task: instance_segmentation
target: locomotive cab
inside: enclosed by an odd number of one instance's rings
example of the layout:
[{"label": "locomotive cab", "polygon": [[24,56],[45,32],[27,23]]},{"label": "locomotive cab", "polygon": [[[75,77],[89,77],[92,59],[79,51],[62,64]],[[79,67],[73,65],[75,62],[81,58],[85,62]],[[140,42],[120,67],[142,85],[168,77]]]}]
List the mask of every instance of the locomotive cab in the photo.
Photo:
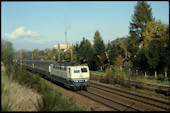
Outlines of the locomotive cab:
[{"label": "locomotive cab", "polygon": [[76,90],[77,89],[87,89],[85,88],[89,87],[90,83],[89,78],[90,80],[89,76],[90,72],[89,74],[89,70],[88,66],[73,66],[66,68],[68,69],[67,73],[68,72],[69,79],[70,85],[71,83],[72,88]]}]

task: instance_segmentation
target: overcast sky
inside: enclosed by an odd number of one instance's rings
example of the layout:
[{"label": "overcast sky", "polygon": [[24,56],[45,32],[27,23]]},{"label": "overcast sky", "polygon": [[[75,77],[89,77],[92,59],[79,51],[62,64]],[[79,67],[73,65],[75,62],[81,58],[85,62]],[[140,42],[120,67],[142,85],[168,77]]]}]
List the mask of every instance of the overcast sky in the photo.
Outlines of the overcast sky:
[{"label": "overcast sky", "polygon": [[[100,33],[105,43],[114,40],[119,37],[119,38],[124,37],[129,35],[129,23],[134,12],[134,6],[138,3],[135,1],[105,1],[107,2],[101,1],[92,1],[94,2],[89,1],[79,2],[74,1],[70,2],[63,2],[1,2],[1,38],[12,42],[15,50],[24,49],[28,50],[32,50],[37,48],[41,50],[48,48],[53,49],[54,45],[59,43],[61,44],[65,44],[65,32],[67,32],[68,43],[73,44],[77,42],[81,42],[83,37],[87,38],[91,43],[93,40],[94,34],[97,29]],[[169,21],[169,1],[148,1],[148,4],[151,4],[153,17],[157,20],[161,20],[168,25]]]}]

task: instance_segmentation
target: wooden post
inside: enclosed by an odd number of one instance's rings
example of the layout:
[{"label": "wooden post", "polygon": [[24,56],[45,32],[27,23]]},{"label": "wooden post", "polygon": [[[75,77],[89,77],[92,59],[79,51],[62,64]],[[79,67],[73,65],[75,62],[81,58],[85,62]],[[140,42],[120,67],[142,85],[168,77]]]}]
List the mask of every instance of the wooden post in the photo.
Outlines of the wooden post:
[{"label": "wooden post", "polygon": [[155,70],[155,78],[157,78],[157,72]]},{"label": "wooden post", "polygon": [[167,72],[165,72],[165,79],[167,79]]},{"label": "wooden post", "polygon": [[73,57],[72,48],[71,51],[71,61],[73,61]]},{"label": "wooden post", "polygon": [[58,62],[60,62],[60,44],[58,44]]},{"label": "wooden post", "polygon": [[32,61],[33,59],[33,51],[32,53]]},{"label": "wooden post", "polygon": [[20,50],[20,66],[22,69],[22,50]]},{"label": "wooden post", "polygon": [[138,77],[138,70],[136,70],[136,74]]},{"label": "wooden post", "polygon": [[145,79],[147,77],[147,73],[145,71]]}]

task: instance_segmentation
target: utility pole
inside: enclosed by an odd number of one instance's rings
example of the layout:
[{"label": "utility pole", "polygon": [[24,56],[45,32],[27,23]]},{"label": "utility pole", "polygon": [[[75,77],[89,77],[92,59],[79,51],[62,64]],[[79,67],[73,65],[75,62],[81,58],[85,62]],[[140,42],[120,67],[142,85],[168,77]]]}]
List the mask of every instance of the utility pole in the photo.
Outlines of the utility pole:
[{"label": "utility pole", "polygon": [[58,44],[58,62],[60,62],[60,44]]},{"label": "utility pole", "polygon": [[[73,44],[72,44],[72,47],[69,48],[71,49],[71,61],[73,61],[73,51],[72,52]],[[70,46],[71,46],[71,45]]]},{"label": "utility pole", "polygon": [[20,50],[20,65],[22,69],[22,50]]},{"label": "utility pole", "polygon": [[32,53],[32,61],[33,59],[33,51]]}]

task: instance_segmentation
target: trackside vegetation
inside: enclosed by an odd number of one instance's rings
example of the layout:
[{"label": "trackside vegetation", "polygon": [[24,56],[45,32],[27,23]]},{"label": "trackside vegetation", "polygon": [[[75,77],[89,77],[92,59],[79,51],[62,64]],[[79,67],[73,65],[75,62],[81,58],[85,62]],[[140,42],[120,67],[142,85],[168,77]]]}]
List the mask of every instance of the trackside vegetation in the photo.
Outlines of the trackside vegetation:
[{"label": "trackside vegetation", "polygon": [[[12,64],[7,66],[6,69],[5,74],[12,80],[17,81],[21,84],[27,86],[27,87],[35,90],[42,95],[42,100],[38,100],[38,106],[36,106],[37,110],[40,111],[85,111],[85,108],[77,105],[73,98],[66,98],[62,97],[62,93],[59,92],[55,90],[50,86],[46,84],[44,80],[40,79],[40,75],[29,72],[23,68],[14,63]],[[1,90],[3,90],[3,86],[1,86]]]}]

